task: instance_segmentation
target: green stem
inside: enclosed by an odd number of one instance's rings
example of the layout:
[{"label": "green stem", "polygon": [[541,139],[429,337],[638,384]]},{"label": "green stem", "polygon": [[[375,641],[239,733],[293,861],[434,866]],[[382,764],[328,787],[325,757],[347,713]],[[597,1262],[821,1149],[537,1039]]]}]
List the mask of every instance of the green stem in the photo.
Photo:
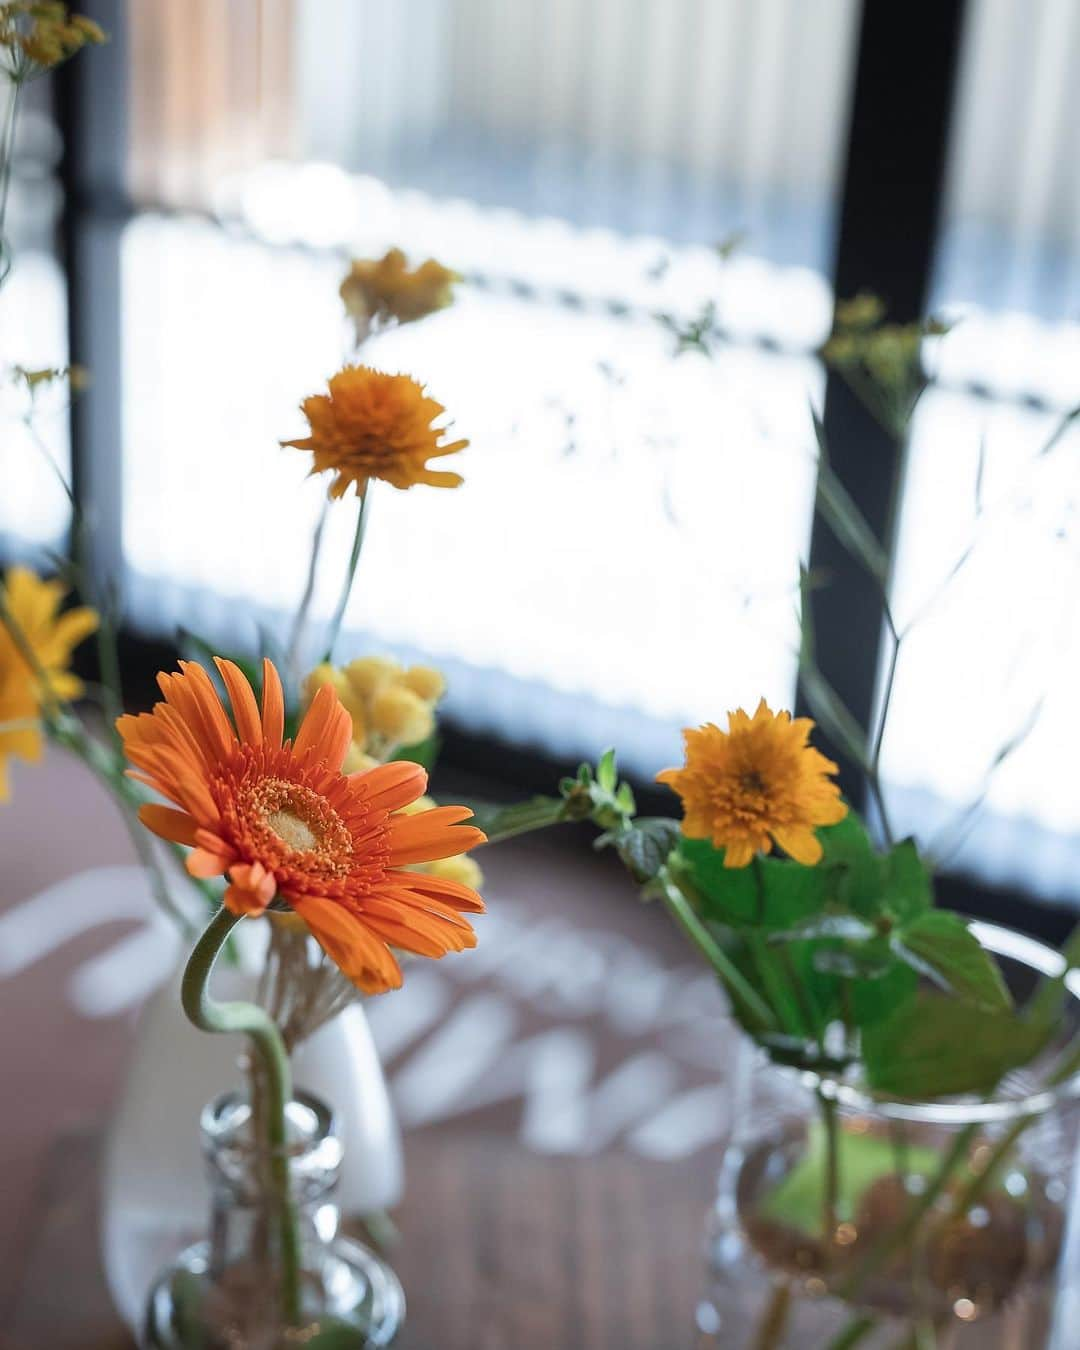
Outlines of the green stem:
[{"label": "green stem", "polygon": [[665,866],[657,874],[657,881],[664,904],[691,942],[707,960],[732,998],[752,1021],[759,1024],[759,1030],[775,1030],[775,1019],[770,1008],[721,948],[695,913],[683,891]]},{"label": "green stem", "polygon": [[286,652],[285,668],[290,684],[294,686],[299,682],[300,664],[308,616],[314,593],[323,537],[329,510],[329,499],[325,499],[313,535],[308,570],[304,590],[294,620]]},{"label": "green stem", "polygon": [[818,1087],[817,1094],[825,1135],[825,1170],[822,1197],[822,1215],[823,1239],[827,1258],[831,1256],[837,1228],[837,1200],[839,1189],[839,1129],[836,1099]]},{"label": "green stem", "polygon": [[210,997],[208,987],[211,972],[221,950],[239,918],[222,907],[194,947],[181,982],[181,1000],[186,1015],[197,1028],[210,1033],[241,1033],[247,1035],[260,1063],[266,1088],[265,1140],[269,1161],[270,1178],[279,1211],[282,1315],[287,1327],[300,1324],[300,1243],[295,1206],[290,1186],[286,1109],[291,1097],[291,1072],[282,1037],[275,1023],[261,1007],[243,1002],[218,1002]]},{"label": "green stem", "polygon": [[559,824],[567,823],[574,818],[568,811],[567,804],[563,798],[538,797],[527,801],[502,807],[488,807],[476,802],[474,823],[485,832],[487,845],[500,842],[509,838]]},{"label": "green stem", "polygon": [[344,582],[337,606],[328,630],[324,661],[331,661],[353,585],[366,531],[369,500],[372,488],[369,480],[361,499],[354,539]]}]

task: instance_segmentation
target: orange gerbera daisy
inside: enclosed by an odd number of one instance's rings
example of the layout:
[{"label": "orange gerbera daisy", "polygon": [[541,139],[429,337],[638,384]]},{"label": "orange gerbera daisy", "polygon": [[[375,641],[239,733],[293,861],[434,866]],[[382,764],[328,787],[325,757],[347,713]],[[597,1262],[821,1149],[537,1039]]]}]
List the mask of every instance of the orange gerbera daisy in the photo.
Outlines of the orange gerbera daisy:
[{"label": "orange gerbera daisy", "polygon": [[756,852],[769,853],[774,842],[799,863],[815,865],[822,857],[822,847],[814,832],[816,827],[839,822],[848,811],[829,775],[837,773],[837,765],[807,743],[814,721],[806,718],[793,719],[786,710],[774,714],[762,698],[752,719],[742,708],[730,713],[727,734],[712,723],[684,731],[686,767],[667,770],[656,776],[682,797],[684,809],[683,833],[692,838],[710,838],[715,848],[725,848],[724,865],[731,868],[747,867]]},{"label": "orange gerbera daisy", "polygon": [[475,891],[459,882],[406,870],[409,865],[454,856],[484,841],[481,830],[459,824],[473,813],[466,807],[444,806],[409,815],[397,814],[426,790],[426,773],[416,764],[395,762],[347,776],[339,771],[352,735],[352,721],[330,684],[319,689],[293,741],[283,741],[284,706],[280,680],[273,664],[264,660],[262,711],[245,677],[232,662],[215,660],[229,694],[235,727],[204,668],[181,662],[180,673],[158,675],[164,698],[149,714],[120,717],[117,724],[137,777],[180,809],[150,803],[139,810],[143,823],[158,835],[193,848],[186,865],[195,877],[228,876],[225,904],[233,913],[255,915],[284,903],[302,918],[325,952],[362,991],[375,994],[401,985],[401,972],[390,946],[433,958],[474,946],[476,936],[461,911],[481,912],[484,906]]},{"label": "orange gerbera daisy", "polygon": [[312,474],[331,470],[336,476],[328,493],[333,499],[343,496],[351,484],[362,497],[371,478],[382,479],[403,490],[420,483],[438,487],[456,487],[464,481],[459,474],[429,469],[426,461],[454,453],[469,445],[465,439],[444,443],[445,428],[433,428],[431,423],[445,412],[445,407],[426,395],[421,385],[405,374],[392,375],[362,365],[347,366],[328,380],[329,393],[310,396],[300,405],[312,432],[307,438],[285,441],[281,444],[313,452]]}]

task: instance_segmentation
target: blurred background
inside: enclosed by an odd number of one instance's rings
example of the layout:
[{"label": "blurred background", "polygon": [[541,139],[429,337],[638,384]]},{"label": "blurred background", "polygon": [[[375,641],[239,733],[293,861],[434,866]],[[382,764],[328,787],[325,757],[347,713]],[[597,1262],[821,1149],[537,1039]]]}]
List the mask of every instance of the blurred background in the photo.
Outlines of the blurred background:
[{"label": "blurred background", "polygon": [[[1080,9],[1072,0],[946,0],[904,7],[845,0],[396,0],[99,0],[82,6],[112,34],[110,44],[34,85],[20,124],[9,222],[16,263],[1,315],[0,358],[32,367],[80,362],[93,374],[88,392],[40,426],[96,527],[96,568],[119,585],[130,701],[148,700],[152,673],[171,659],[178,625],[254,652],[262,626],[281,632],[298,596],[325,483],[306,480],[278,439],[303,434],[297,405],[341,363],[346,333],[336,289],[347,260],[399,245],[417,260],[433,254],[466,278],[453,309],[379,339],[370,359],[420,376],[470,441],[456,493],[378,491],[341,654],[381,649],[441,666],[450,678],[443,771],[496,797],[549,788],[560,771],[614,743],[639,786],[680,757],[680,729],[767,697],[774,706],[798,706],[799,562],[827,575],[815,611],[821,666],[854,715],[869,724],[884,680],[882,609],[849,557],[813,518],[817,448],[809,409],[822,411],[834,468],[889,549],[891,609],[906,639],[882,758],[888,796],[901,830],[946,843],[945,902],[1059,936],[1080,896],[1080,756],[1076,434],[1068,415],[1080,402]],[[872,289],[901,323],[943,313],[957,324],[924,352],[930,380],[904,457],[819,357],[838,300]],[[15,770],[16,805],[0,822],[12,901],[86,862],[111,860],[106,810],[83,785],[76,845],[53,832],[47,862],[20,849],[43,794],[72,794],[64,767]],[[16,408],[0,442],[0,561],[46,561],[68,531],[67,501],[20,429]],[[618,879],[580,852],[554,867],[546,847],[493,871],[514,915],[548,918],[580,890],[625,904]],[[606,1007],[596,942],[563,950],[563,968],[593,971],[596,1011]],[[686,1082],[648,1062],[636,1090],[655,1095]],[[699,1147],[714,1104],[704,1098],[679,1148]],[[338,513],[326,557],[347,555],[351,523]],[[316,612],[332,610],[337,584],[327,568]],[[705,1083],[709,1058],[685,1052]],[[565,987],[552,1016],[574,1013]],[[606,1139],[628,1128],[616,1109]]]},{"label": "blurred background", "polygon": [[[433,253],[467,277],[455,309],[383,340],[378,361],[420,374],[469,439],[466,488],[452,495],[380,492],[348,624],[351,647],[383,647],[446,667],[459,754],[521,786],[525,749],[560,764],[618,742],[627,768],[644,781],[679,755],[679,729],[765,696],[783,706],[796,699],[798,561],[830,562],[810,541],[815,451],[808,406],[824,404],[834,462],[873,522],[896,475],[901,496],[888,541],[897,622],[921,615],[902,659],[883,763],[901,825],[930,837],[985,792],[953,861],[987,882],[1055,902],[1080,899],[1079,804],[1068,767],[1080,749],[1070,698],[1078,679],[1072,445],[1031,472],[1031,458],[1079,397],[1080,198],[1075,81],[1080,12],[1069,0],[952,0],[918,21],[878,15],[853,0],[554,0],[512,7],[493,0],[235,0],[229,5],[134,0],[91,7],[112,35],[111,46],[40,84],[20,128],[11,224],[17,261],[0,336],[3,357],[34,366],[77,360],[93,371],[92,390],[46,430],[97,523],[100,566],[119,581],[130,636],[167,642],[179,624],[256,647],[258,624],[278,626],[297,599],[322,484],[303,483],[277,440],[300,432],[298,405],[341,361],[344,332],[336,289],[344,258],[400,245],[417,258]],[[919,408],[904,472],[816,359],[838,297],[879,292],[898,321],[933,312],[964,320],[928,359],[934,383]],[[7,560],[57,546],[67,526],[66,500],[14,428],[4,431],[0,546]],[[865,720],[880,682],[880,609],[836,599],[827,673]],[[702,320],[712,352],[682,351],[672,330]],[[987,782],[997,752],[1038,712],[1038,724]],[[893,56],[914,35],[921,47],[917,80]],[[943,596],[939,585],[976,536],[980,547]],[[447,588],[483,596],[483,605],[446,606]],[[316,605],[329,612],[336,584],[328,569]]]}]

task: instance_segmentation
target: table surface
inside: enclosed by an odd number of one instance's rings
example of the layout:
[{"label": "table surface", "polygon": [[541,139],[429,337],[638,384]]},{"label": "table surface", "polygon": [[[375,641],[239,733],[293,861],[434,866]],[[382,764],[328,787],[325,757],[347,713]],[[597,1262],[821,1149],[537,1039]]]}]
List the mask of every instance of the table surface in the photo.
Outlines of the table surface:
[{"label": "table surface", "polygon": [[[400,1350],[682,1350],[705,1343],[693,1340],[693,1309],[701,1293],[703,1209],[712,1179],[712,1168],[637,1159],[615,1153],[594,1159],[542,1157],[504,1138],[464,1132],[419,1134],[407,1143],[408,1194],[398,1216],[403,1237],[391,1260],[408,1294],[408,1318]],[[19,1260],[4,1274],[10,1302],[0,1305],[0,1350],[132,1350],[133,1343],[110,1305],[98,1256],[96,1204],[100,1135],[80,1132],[57,1140],[35,1201]]]}]

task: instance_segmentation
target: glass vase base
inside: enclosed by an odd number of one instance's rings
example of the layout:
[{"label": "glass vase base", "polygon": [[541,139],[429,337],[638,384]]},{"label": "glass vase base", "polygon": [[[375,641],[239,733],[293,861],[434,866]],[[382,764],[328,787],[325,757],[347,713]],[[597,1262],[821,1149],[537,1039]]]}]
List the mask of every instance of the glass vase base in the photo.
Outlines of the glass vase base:
[{"label": "glass vase base", "polygon": [[254,1267],[247,1277],[241,1268],[231,1268],[226,1279],[211,1277],[209,1242],[191,1245],[157,1278],[149,1298],[142,1342],[145,1350],[300,1350],[379,1350],[392,1345],[405,1321],[405,1296],[394,1271],[368,1247],[342,1236],[330,1243],[318,1274],[304,1272],[301,1325],[285,1329],[273,1312],[275,1300],[268,1295],[266,1277]]},{"label": "glass vase base", "polygon": [[705,1295],[695,1312],[700,1345],[731,1350],[882,1350],[903,1350],[924,1344],[950,1350],[1036,1350],[1049,1345],[1054,1289],[1051,1279],[1022,1284],[1002,1305],[980,1306],[959,1291],[948,1307],[921,1318],[910,1310],[853,1304],[830,1293],[819,1278],[793,1276],[787,1271],[773,1269],[738,1235],[730,1232],[713,1249],[714,1263]]}]

